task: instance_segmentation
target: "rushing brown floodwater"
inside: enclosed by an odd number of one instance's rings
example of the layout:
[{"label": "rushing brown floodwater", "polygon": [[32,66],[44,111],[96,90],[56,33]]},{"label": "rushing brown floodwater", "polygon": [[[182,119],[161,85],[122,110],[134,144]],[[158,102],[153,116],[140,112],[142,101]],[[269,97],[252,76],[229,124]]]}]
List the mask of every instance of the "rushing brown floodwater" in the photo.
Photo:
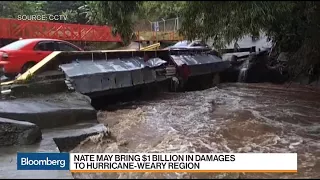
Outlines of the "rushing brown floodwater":
[{"label": "rushing brown floodwater", "polygon": [[297,88],[263,84],[223,84],[218,87],[200,91],[181,93],[166,93],[159,95],[156,100],[139,102],[135,103],[128,108],[110,112],[105,111],[98,114],[100,121],[110,126],[115,139],[105,139],[99,142],[94,138],[78,146],[73,152],[173,152],[179,153],[188,152],[214,153],[245,152],[298,152],[298,174],[282,173],[201,173],[110,173],[74,174],[74,178],[320,178],[320,93],[303,88]]}]

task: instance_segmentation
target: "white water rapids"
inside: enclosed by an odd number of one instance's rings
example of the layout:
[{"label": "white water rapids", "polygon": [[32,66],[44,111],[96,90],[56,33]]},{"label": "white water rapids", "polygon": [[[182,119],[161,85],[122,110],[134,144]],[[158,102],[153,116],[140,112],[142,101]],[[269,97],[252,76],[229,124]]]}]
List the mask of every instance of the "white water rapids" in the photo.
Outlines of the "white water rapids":
[{"label": "white water rapids", "polygon": [[155,99],[136,102],[129,106],[113,111],[104,111],[99,113],[99,121],[109,125],[113,134],[113,138],[96,141],[92,138],[78,146],[73,152],[94,152],[98,153],[109,152],[173,152],[177,153],[192,152],[212,153],[245,152],[298,152],[298,174],[282,173],[193,173],[92,173],[74,174],[74,178],[132,178],[136,179],[143,178],[204,178],[208,179],[217,178],[320,178],[320,93],[301,87],[287,89],[286,87],[267,84],[223,84],[218,87],[200,91],[181,93],[162,93]]}]

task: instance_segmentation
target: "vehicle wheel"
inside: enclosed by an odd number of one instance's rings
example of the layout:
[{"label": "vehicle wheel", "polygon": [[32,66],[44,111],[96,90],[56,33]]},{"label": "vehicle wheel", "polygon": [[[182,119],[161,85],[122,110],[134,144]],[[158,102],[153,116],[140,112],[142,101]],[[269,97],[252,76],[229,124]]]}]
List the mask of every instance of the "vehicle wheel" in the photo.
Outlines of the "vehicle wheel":
[{"label": "vehicle wheel", "polygon": [[24,66],[23,66],[21,70],[21,74],[25,73],[27,71],[37,63],[31,62],[26,63]]}]

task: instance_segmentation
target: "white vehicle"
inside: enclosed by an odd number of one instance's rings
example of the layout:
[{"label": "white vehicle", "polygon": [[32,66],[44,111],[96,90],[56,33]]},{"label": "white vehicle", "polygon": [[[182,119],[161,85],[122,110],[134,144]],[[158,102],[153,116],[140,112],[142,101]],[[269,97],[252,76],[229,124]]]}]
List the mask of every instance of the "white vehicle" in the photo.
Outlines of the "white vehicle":
[{"label": "white vehicle", "polygon": [[211,49],[207,44],[202,41],[198,40],[192,41],[183,40],[185,41],[180,41],[173,45],[163,49],[174,50],[191,49],[198,49],[211,50]]}]

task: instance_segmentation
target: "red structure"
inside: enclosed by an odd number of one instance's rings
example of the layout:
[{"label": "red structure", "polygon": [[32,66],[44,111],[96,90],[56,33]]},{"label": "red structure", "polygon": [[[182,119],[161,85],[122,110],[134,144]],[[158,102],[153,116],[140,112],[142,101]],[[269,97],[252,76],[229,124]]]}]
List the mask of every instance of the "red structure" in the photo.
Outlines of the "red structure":
[{"label": "red structure", "polygon": [[80,41],[103,42],[120,42],[122,41],[119,35],[115,37],[113,36],[111,31],[111,27],[105,26],[85,25],[75,24],[57,23],[41,21],[26,21],[11,19],[0,18],[0,39],[8,39],[31,38],[45,38],[60,39],[70,41]]}]

